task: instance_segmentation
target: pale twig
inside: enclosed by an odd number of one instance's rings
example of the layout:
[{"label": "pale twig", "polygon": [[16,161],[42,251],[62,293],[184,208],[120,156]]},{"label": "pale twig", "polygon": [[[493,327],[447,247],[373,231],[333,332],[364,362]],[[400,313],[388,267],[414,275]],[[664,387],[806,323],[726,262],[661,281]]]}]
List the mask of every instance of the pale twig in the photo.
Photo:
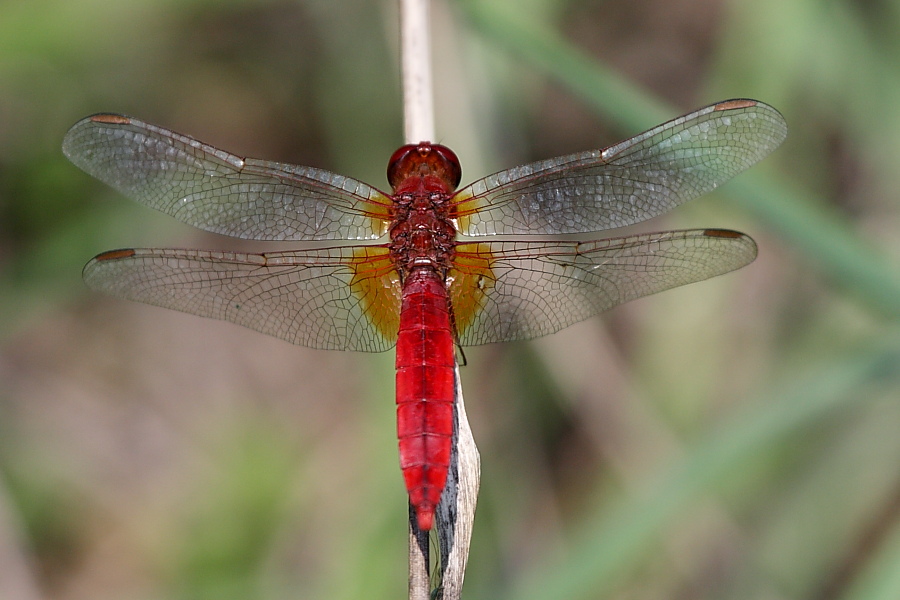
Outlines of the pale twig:
[{"label": "pale twig", "polygon": [[430,583],[429,564],[430,560],[429,549],[429,539],[428,532],[424,532],[417,527],[417,517],[414,509],[410,504],[409,511],[409,567],[408,600],[430,600]]},{"label": "pale twig", "polygon": [[451,465],[447,483],[436,514],[437,530],[441,555],[441,584],[435,600],[458,600],[461,596],[470,545],[475,509],[480,482],[480,457],[466,416],[458,365],[455,370],[456,396],[455,424]]},{"label": "pale twig", "polygon": [[[460,600],[471,539],[475,508],[480,482],[480,458],[465,412],[458,365],[455,370],[455,400],[453,445],[447,482],[435,515],[435,522],[440,550],[440,583],[433,600]],[[409,600],[428,600],[430,593],[428,534],[418,529],[415,511],[410,506],[409,515],[409,555],[410,559],[409,582]]]},{"label": "pale twig", "polygon": [[435,140],[434,110],[430,45],[429,0],[400,0],[401,60],[404,112],[404,136],[406,144],[415,144],[422,141],[431,141]]},{"label": "pale twig", "polygon": [[[479,455],[466,417],[458,366],[455,371],[455,418],[450,473],[435,516],[435,524],[440,546],[441,559],[440,564],[441,583],[435,598],[443,600],[459,600],[468,556],[480,475]],[[430,49],[429,0],[400,0],[401,44],[405,142],[411,144],[435,140]],[[430,597],[429,556],[428,535],[418,530],[416,517],[411,509],[409,523],[409,600],[426,600]]]},{"label": "pale twig", "polygon": [[[429,0],[400,0],[401,75],[402,79],[404,115],[404,140],[408,144],[434,140],[434,130],[429,37],[428,6]],[[410,506],[409,515],[409,563],[408,600],[430,600],[430,562],[428,533],[419,530],[414,510]]]}]

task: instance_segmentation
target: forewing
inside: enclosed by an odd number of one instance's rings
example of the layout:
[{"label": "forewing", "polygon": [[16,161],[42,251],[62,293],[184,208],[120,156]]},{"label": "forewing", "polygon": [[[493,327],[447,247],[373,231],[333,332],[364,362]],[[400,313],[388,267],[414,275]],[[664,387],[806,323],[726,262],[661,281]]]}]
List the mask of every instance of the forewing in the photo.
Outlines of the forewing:
[{"label": "forewing", "polygon": [[609,148],[560,157],[506,170],[477,181],[456,195],[460,233],[472,236],[499,234],[552,234],[591,232],[634,224],[656,216],[712,190],[765,157],[785,139],[787,128],[783,117],[772,107],[753,100],[730,100],[712,105],[671,121]]},{"label": "forewing", "polygon": [[140,203],[163,212],[200,229],[244,239],[281,240],[375,239],[387,233],[390,202],[382,193],[359,181],[317,169],[235,156],[186,136],[130,118],[117,115],[101,114],[80,120],[65,134],[63,152],[78,167]]},{"label": "forewing", "polygon": [[665,232],[585,242],[502,242],[459,245],[450,290],[460,343],[466,345],[528,339],[550,334],[623,303],[675,287],[707,279],[739,268],[753,261],[757,250],[752,238],[740,233],[726,230],[705,229]]},{"label": "forewing", "polygon": [[231,322],[307,347],[333,350],[384,351],[396,342],[400,297],[399,279],[391,266],[387,250],[381,246],[256,254],[169,249],[132,249],[107,252],[96,257],[85,266],[84,278],[89,287],[119,297]]}]

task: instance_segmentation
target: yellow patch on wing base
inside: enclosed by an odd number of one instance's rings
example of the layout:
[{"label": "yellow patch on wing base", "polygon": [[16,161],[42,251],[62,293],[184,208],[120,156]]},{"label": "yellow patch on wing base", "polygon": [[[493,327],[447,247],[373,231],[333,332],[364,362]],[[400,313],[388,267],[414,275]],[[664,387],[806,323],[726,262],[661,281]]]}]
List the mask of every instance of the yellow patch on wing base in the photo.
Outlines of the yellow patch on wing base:
[{"label": "yellow patch on wing base", "polygon": [[483,306],[485,297],[493,287],[495,280],[491,268],[493,258],[488,244],[477,244],[473,243],[458,246],[465,249],[457,252],[449,276],[449,292],[457,333],[460,337],[473,322]]},{"label": "yellow patch on wing base", "polygon": [[375,246],[365,246],[354,249],[352,264],[354,271],[354,275],[351,281],[351,290],[359,300],[364,314],[377,329],[386,340],[395,341],[398,333],[401,302],[401,285],[399,276],[392,262],[387,248]]},{"label": "yellow patch on wing base", "polygon": [[458,231],[465,232],[469,230],[472,225],[472,216],[485,206],[485,201],[481,198],[475,199],[471,193],[458,193],[453,198],[454,204],[450,213],[450,217],[455,220]]},{"label": "yellow patch on wing base", "polygon": [[379,237],[388,233],[390,223],[394,219],[393,208],[393,201],[388,197],[380,193],[376,193],[367,200],[363,207],[367,215],[373,222],[370,229],[375,232],[380,232]]}]

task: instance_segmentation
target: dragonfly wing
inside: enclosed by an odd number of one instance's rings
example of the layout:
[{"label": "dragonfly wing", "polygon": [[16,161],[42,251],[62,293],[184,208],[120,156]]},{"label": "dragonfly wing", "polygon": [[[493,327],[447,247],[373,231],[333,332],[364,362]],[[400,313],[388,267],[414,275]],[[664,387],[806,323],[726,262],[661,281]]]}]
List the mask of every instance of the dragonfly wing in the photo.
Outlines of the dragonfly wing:
[{"label": "dragonfly wing", "polygon": [[460,343],[466,345],[528,339],[550,334],[623,303],[675,287],[707,279],[739,268],[753,261],[758,250],[750,237],[734,231],[707,229],[664,232],[586,242],[506,242],[459,244],[451,282],[451,295]]},{"label": "dragonfly wing", "polygon": [[107,252],[92,259],[84,268],[84,278],[89,287],[119,297],[231,322],[301,345],[313,348],[364,351],[384,351],[396,342],[400,301],[399,279],[390,265],[387,250],[381,247],[359,247],[259,254],[170,249],[132,249]]},{"label": "dragonfly wing", "polygon": [[317,169],[239,157],[180,134],[131,118],[109,114],[100,114],[80,120],[65,134],[63,152],[78,167],[140,203],[163,212],[200,229],[245,239],[277,240],[374,239],[386,234],[391,201],[382,193],[359,181]]},{"label": "dragonfly wing", "polygon": [[714,189],[772,152],[786,137],[787,127],[783,117],[771,106],[752,100],[730,100],[712,105],[671,121],[609,148],[560,157],[503,171],[477,181],[458,193],[456,197],[460,233],[472,236],[500,234],[553,234],[590,232],[625,226],[647,220]]}]

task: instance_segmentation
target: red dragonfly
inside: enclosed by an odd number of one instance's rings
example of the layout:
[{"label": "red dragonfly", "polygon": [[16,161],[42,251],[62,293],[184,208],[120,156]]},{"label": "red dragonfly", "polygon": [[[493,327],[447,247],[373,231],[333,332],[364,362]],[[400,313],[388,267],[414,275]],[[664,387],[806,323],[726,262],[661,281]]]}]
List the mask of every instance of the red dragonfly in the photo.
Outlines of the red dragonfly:
[{"label": "red dragonfly", "polygon": [[83,277],[90,287],[120,297],[232,322],[310,348],[378,352],[396,346],[397,419],[401,468],[420,529],[428,530],[447,478],[453,428],[455,347],[533,338],[549,334],[630,300],[732,271],[753,261],[758,250],[750,236],[721,228],[673,231],[587,241],[473,241],[457,239],[485,236],[579,234],[631,225],[651,218],[711,190],[771,153],[786,137],[786,122],[774,108],[755,100],[737,99],[717,103],[673,120],[611,147],[536,162],[495,173],[456,191],[462,175],[459,160],[449,148],[428,142],[400,147],[390,159],[387,173],[392,193],[385,193],[360,181],[314,168],[239,157],[180,134],[121,115],[99,114],[81,120],[64,136],[63,151],[79,167],[137,201],[204,230],[239,238],[270,241],[379,240],[383,243],[255,254],[181,249],[122,249],[101,253],[86,265]]}]

